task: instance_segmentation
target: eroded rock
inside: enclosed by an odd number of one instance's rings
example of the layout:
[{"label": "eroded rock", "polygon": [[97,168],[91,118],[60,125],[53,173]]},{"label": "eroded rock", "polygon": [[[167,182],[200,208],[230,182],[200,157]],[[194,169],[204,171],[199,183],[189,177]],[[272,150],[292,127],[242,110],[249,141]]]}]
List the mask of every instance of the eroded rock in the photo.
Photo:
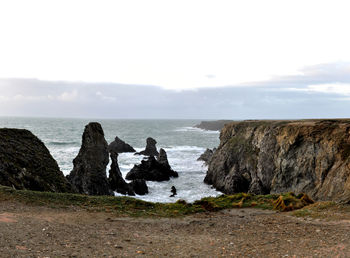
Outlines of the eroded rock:
[{"label": "eroded rock", "polygon": [[138,179],[134,180],[130,183],[129,184],[130,186],[136,194],[140,195],[144,195],[149,193],[148,188],[145,180],[143,179]]},{"label": "eroded rock", "polygon": [[135,165],[127,175],[125,179],[132,180],[139,179],[143,179],[147,181],[166,181],[170,179],[170,177],[178,177],[178,173],[172,170],[167,160],[165,151],[163,150],[157,160],[152,156],[148,157],[148,158],[141,161],[141,164]]},{"label": "eroded rock", "polygon": [[40,191],[59,192],[74,192],[71,185],[66,179],[48,150],[41,140],[39,139],[28,130],[18,129],[9,129],[5,128],[0,130],[0,184],[3,185],[13,187],[16,189],[24,189]]},{"label": "eroded rock", "polygon": [[110,190],[106,174],[106,167],[109,161],[108,150],[108,146],[104,136],[103,129],[99,123],[89,123],[85,128],[82,138],[82,144],[79,152],[77,156],[73,161],[74,167],[70,174],[67,178],[76,189],[80,193],[91,195],[111,195],[112,193]]},{"label": "eroded rock", "polygon": [[111,167],[109,171],[109,177],[108,179],[110,187],[111,190],[126,195],[135,195],[133,188],[129,184],[125,182],[120,171],[118,163],[118,153],[112,152],[111,151],[110,155],[112,163],[111,162]]},{"label": "eroded rock", "polygon": [[115,137],[115,140],[109,144],[108,149],[110,152],[119,153],[132,152],[136,152],[134,148],[130,145],[126,143],[118,137]]},{"label": "eroded rock", "polygon": [[209,164],[212,157],[215,149],[213,150],[212,150],[208,148],[207,148],[205,152],[202,154],[200,156],[197,160],[200,161],[204,161],[205,165],[208,165]]},{"label": "eroded rock", "polygon": [[153,156],[158,156],[159,154],[156,147],[156,140],[150,137],[146,139],[146,146],[145,150],[141,151],[142,152],[134,153],[138,155]]},{"label": "eroded rock", "polygon": [[305,193],[314,199],[319,200],[350,201],[350,150],[350,120],[303,120],[299,121],[253,121],[235,122],[228,124],[221,130],[220,143],[210,162],[205,180],[207,184],[212,184],[215,188],[228,194],[239,192],[248,192],[260,194],[290,192]]}]

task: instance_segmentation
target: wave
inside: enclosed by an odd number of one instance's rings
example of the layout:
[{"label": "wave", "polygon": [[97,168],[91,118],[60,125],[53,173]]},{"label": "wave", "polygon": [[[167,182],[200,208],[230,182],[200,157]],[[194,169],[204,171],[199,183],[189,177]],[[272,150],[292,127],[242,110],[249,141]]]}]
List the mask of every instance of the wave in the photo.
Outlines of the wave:
[{"label": "wave", "polygon": [[213,131],[205,130],[200,128],[194,127],[180,127],[182,128],[178,128],[173,131],[178,132],[196,132],[212,134],[217,134],[221,132],[219,131]]},{"label": "wave", "polygon": [[206,149],[206,148],[195,146],[190,146],[185,145],[181,146],[168,146],[163,148],[167,151],[166,152],[170,151],[168,152],[183,151],[205,151]]},{"label": "wave", "polygon": [[66,145],[78,145],[81,143],[74,141],[67,142],[61,141],[52,141],[47,143],[50,145],[59,145],[57,146]]}]

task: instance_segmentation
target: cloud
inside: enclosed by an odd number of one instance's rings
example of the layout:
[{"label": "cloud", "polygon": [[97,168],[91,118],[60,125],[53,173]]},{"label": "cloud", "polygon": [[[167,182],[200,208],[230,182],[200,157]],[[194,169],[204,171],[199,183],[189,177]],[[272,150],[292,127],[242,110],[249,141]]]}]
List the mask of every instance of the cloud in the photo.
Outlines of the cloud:
[{"label": "cloud", "polygon": [[292,76],[276,77],[269,80],[214,88],[202,88],[194,90],[184,90],[180,91],[166,90],[159,87],[144,85],[132,85],[109,83],[96,83],[45,81],[30,79],[0,79],[0,115],[35,116],[58,116],[110,118],[183,118],[216,119],[226,118],[231,119],[262,119],[336,117],[350,117],[350,63],[340,62],[342,63],[323,64],[304,68],[297,74]]},{"label": "cloud", "polygon": [[99,91],[97,91],[96,94],[96,96],[100,98],[102,100],[107,101],[114,102],[117,100],[115,99],[117,98],[113,97],[106,96]]},{"label": "cloud", "polygon": [[329,83],[327,84],[323,84],[309,85],[304,88],[288,88],[285,90],[290,91],[297,91],[313,93],[335,94],[339,95],[348,96],[350,95],[350,84],[340,83]]},{"label": "cloud", "polygon": [[75,90],[68,92],[64,92],[56,98],[59,100],[66,102],[71,102],[76,100],[78,96],[78,91],[76,90]]}]

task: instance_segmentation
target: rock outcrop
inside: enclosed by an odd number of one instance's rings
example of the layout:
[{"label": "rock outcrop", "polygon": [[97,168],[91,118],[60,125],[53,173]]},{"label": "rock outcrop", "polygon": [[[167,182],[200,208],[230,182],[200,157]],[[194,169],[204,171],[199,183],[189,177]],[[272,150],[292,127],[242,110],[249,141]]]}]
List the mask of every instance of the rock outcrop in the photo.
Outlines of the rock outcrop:
[{"label": "rock outcrop", "polygon": [[111,190],[126,195],[130,195],[134,197],[135,193],[139,195],[144,195],[148,193],[148,188],[146,183],[145,180],[141,179],[134,180],[130,183],[127,183],[123,178],[119,168],[118,161],[118,153],[112,152],[111,151],[110,155],[112,163],[109,172],[109,185]]},{"label": "rock outcrop", "polygon": [[302,120],[300,121],[252,121],[234,122],[226,125],[221,132],[219,145],[210,162],[205,182],[212,185],[217,189],[228,194],[239,192],[248,192],[260,194],[288,192],[305,193],[318,200],[350,201],[350,120]]},{"label": "rock outcrop", "polygon": [[125,181],[123,178],[119,168],[118,161],[118,153],[112,152],[111,152],[110,156],[112,161],[110,170],[109,171],[109,177],[108,179],[110,187],[111,190],[126,195],[135,195],[134,191],[131,186],[127,183]]},{"label": "rock outcrop", "polygon": [[159,155],[157,157],[157,161],[167,168],[169,169],[171,168],[168,161],[166,152],[165,151],[162,147],[159,152]]},{"label": "rock outcrop", "polygon": [[150,137],[146,139],[146,146],[145,150],[141,151],[142,152],[134,153],[138,155],[153,156],[157,156],[159,154],[156,147],[156,140]]},{"label": "rock outcrop", "polygon": [[8,129],[0,129],[0,184],[18,189],[24,189],[41,191],[60,192],[73,192],[72,187],[66,179],[48,150],[44,144],[34,135],[30,131],[21,129]]},{"label": "rock outcrop", "polygon": [[143,179],[138,179],[134,180],[130,183],[129,184],[130,186],[136,194],[140,195],[144,195],[149,193],[148,188],[145,180]]},{"label": "rock outcrop", "polygon": [[219,131],[227,124],[231,122],[233,122],[233,120],[219,120],[215,121],[203,121],[199,124],[195,125],[194,127],[206,130],[213,131]]},{"label": "rock outcrop", "polygon": [[111,195],[112,193],[110,190],[106,174],[106,167],[109,162],[108,147],[107,143],[104,137],[103,129],[99,123],[89,123],[85,128],[82,138],[82,144],[79,152],[77,156],[73,161],[74,167],[70,174],[67,178],[76,189],[80,193],[91,195]]},{"label": "rock outcrop", "polygon": [[132,152],[136,152],[134,148],[130,145],[126,143],[118,137],[115,137],[115,140],[109,144],[108,149],[110,152],[119,153]]},{"label": "rock outcrop", "polygon": [[204,161],[205,165],[208,165],[209,164],[215,150],[216,150],[214,147],[214,150],[212,150],[208,148],[207,148],[205,152],[202,154],[201,155],[197,160],[198,161]]},{"label": "rock outcrop", "polygon": [[170,180],[170,177],[178,177],[178,173],[172,170],[168,162],[166,154],[164,150],[162,150],[160,155],[158,156],[157,160],[152,156],[148,157],[148,159],[141,160],[141,164],[134,166],[131,170],[126,176],[126,179],[131,180],[139,179],[143,179],[147,181],[165,181]]}]

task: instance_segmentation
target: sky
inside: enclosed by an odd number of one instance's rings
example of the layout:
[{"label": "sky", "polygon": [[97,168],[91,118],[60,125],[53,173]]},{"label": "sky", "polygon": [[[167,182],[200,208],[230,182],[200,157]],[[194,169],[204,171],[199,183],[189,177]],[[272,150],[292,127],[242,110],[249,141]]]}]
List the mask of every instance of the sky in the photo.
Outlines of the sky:
[{"label": "sky", "polygon": [[350,117],[350,34],[348,33],[350,2],[337,0],[282,1],[278,0],[197,1],[193,0],[181,1],[146,1],[64,0],[38,1],[0,0],[0,116],[96,117],[101,118],[184,118],[217,119],[258,119]]}]

